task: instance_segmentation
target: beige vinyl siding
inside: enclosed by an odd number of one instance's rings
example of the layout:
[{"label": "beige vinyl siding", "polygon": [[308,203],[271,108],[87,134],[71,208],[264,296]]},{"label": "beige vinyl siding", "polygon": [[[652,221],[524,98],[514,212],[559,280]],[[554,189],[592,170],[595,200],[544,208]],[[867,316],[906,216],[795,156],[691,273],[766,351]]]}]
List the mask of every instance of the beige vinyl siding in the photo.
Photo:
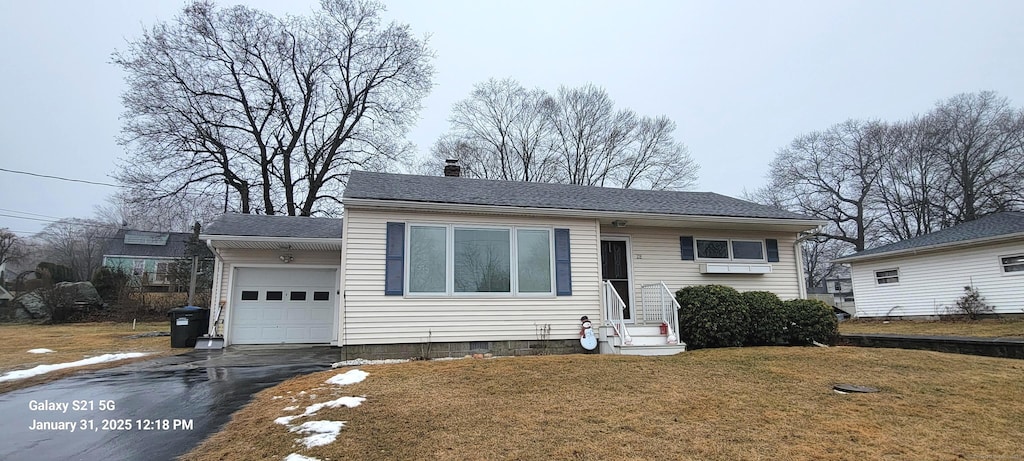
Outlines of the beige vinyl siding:
[{"label": "beige vinyl siding", "polygon": [[290,264],[282,263],[279,257],[282,253],[274,250],[240,249],[221,248],[217,250],[218,257],[217,261],[222,265],[220,271],[220,282],[218,302],[223,302],[228,305],[231,294],[229,285],[233,268],[237,266],[256,265],[271,265],[283,268],[306,265],[327,266],[341,266],[341,257],[339,251],[325,251],[291,250],[287,252],[295,258]]},{"label": "beige vinyl siding", "polygon": [[[341,323],[343,344],[377,344],[476,341],[560,339],[578,339],[580,316],[587,315],[594,319],[600,319],[599,266],[597,248],[597,220],[389,211],[348,208],[345,217],[345,237],[344,304]],[[546,227],[570,229],[572,296],[513,296],[509,295],[483,296],[384,296],[386,222]]]},{"label": "beige vinyl siding", "polygon": [[[699,229],[649,227],[628,227],[624,228],[602,227],[602,235],[615,236],[629,236],[632,255],[630,260],[634,286],[634,299],[639,300],[641,285],[663,281],[673,293],[680,288],[693,285],[718,284],[730,286],[740,291],[771,291],[784,300],[800,297],[800,277],[797,270],[797,260],[794,249],[796,235],[792,233],[746,231],[719,231]],[[772,273],[756,275],[701,274],[699,264],[716,261],[685,261],[681,259],[680,236],[691,236],[697,239],[732,239],[753,240],[778,239],[779,262],[763,262],[772,266]]]},{"label": "beige vinyl siding", "polygon": [[[978,246],[968,248],[933,252],[924,254],[851,263],[851,272],[858,317],[899,316],[925,316],[946,314],[946,308],[955,305],[955,301],[963,295],[965,286],[974,285],[988,304],[995,306],[995,313],[1024,313],[1024,274],[1004,274],[1000,261],[1001,256],[1024,253],[1024,241]],[[878,285],[875,281],[875,271],[898,269],[899,283]]]}]

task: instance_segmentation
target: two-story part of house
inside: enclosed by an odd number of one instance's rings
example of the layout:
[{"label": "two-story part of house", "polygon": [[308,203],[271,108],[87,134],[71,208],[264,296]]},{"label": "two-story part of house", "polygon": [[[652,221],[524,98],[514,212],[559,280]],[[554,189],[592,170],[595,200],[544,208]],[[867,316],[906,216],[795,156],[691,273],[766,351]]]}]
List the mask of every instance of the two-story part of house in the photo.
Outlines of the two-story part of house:
[{"label": "two-story part of house", "polygon": [[[187,291],[188,287],[188,277],[183,277],[179,274],[176,266],[190,259],[189,244],[192,234],[188,233],[138,231],[138,230],[121,229],[108,241],[103,258],[103,266],[120,269],[133,276],[147,292]],[[192,246],[200,258],[199,271],[204,272],[211,272],[215,255],[204,245],[200,244]]]}]

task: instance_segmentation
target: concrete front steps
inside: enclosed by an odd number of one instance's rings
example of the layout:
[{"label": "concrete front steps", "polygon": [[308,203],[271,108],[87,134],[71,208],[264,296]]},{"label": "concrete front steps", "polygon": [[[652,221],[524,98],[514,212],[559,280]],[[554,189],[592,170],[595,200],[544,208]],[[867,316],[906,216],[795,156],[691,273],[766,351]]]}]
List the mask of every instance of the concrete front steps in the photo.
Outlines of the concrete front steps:
[{"label": "concrete front steps", "polygon": [[630,345],[622,344],[621,338],[615,336],[614,331],[611,327],[604,327],[600,347],[601,353],[648,356],[673,355],[686,351],[686,344],[668,344],[667,335],[661,334],[659,326],[645,326],[627,325],[627,329],[632,341]]}]

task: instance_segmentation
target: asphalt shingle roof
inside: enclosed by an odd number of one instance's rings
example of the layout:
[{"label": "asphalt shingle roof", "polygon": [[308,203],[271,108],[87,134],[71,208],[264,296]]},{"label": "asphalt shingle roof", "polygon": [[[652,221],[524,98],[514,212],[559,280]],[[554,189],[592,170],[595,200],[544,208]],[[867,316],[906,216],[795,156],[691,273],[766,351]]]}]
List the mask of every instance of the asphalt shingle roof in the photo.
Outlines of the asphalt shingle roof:
[{"label": "asphalt shingle roof", "polygon": [[909,250],[917,248],[952,244],[1013,234],[1024,233],[1024,212],[1002,212],[985,216],[981,218],[921,236],[862,251],[850,256],[850,258],[860,258],[864,256],[872,256]]},{"label": "asphalt shingle roof", "polygon": [[207,226],[201,234],[206,235],[273,237],[314,238],[342,238],[342,219],[334,218],[321,218],[275,215],[223,214]]},{"label": "asphalt shingle roof", "polygon": [[575,185],[474,179],[461,177],[425,176],[354,171],[350,177],[343,197],[347,199],[365,199],[538,208],[611,212],[626,212],[689,216],[711,216],[811,220],[815,218],[709,192],[658,191],[596,187]]},{"label": "asphalt shingle roof", "polygon": [[[115,236],[108,240],[104,254],[114,256],[162,257],[182,258],[186,257],[186,249],[191,233],[172,233],[148,232],[123,229],[119,229]],[[158,237],[164,235],[168,235],[165,245],[128,244],[124,242],[126,232],[138,235]],[[202,251],[201,257],[213,257],[205,245],[201,245]]]}]

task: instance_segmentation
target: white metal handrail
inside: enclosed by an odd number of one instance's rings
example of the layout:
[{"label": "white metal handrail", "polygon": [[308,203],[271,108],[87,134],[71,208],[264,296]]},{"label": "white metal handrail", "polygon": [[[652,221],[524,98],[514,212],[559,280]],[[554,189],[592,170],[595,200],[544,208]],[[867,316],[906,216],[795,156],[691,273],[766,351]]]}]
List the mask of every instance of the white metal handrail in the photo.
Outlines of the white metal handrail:
[{"label": "white metal handrail", "polygon": [[612,284],[608,281],[603,281],[604,289],[605,322],[612,327],[615,332],[619,337],[622,345],[631,345],[632,341],[625,324],[623,317],[623,312],[626,307],[626,305],[617,292]]},{"label": "white metal handrail", "polygon": [[641,285],[641,303],[643,312],[641,316],[645,323],[657,323],[667,325],[666,339],[668,344],[675,344],[679,342],[676,330],[678,326],[678,311],[680,307],[672,293],[663,281],[655,284]]}]

